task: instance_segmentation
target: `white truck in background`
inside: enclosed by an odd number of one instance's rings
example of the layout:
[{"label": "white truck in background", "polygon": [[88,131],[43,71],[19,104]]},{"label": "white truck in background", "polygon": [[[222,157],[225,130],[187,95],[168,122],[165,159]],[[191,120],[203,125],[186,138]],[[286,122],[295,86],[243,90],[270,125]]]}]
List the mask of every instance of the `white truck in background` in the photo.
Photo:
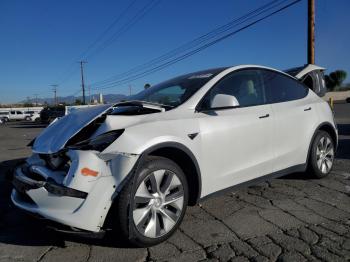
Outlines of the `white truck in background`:
[{"label": "white truck in background", "polygon": [[33,118],[40,117],[40,116],[38,113],[34,112],[27,112],[19,110],[12,110],[10,111],[4,111],[0,112],[0,116],[5,122],[12,121],[24,120],[29,121],[35,121],[35,119]]},{"label": "white truck in background", "polygon": [[9,122],[10,121],[25,120],[29,121],[31,116],[31,114],[23,111],[17,110],[11,110],[8,115]]}]

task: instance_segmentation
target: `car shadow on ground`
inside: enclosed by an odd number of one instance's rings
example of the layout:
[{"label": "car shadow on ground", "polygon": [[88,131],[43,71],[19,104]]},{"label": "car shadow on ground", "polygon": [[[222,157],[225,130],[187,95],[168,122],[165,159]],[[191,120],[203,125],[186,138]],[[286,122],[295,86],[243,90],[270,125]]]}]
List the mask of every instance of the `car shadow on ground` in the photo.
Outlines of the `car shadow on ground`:
[{"label": "car shadow on ground", "polygon": [[350,124],[338,124],[337,127],[338,127],[338,131],[339,135],[348,136],[350,136]]},{"label": "car shadow on ground", "polygon": [[[88,237],[84,237],[68,234],[60,233],[47,227],[47,223],[43,220],[23,212],[15,207],[10,200],[10,196],[12,188],[11,181],[11,177],[13,169],[17,164],[21,163],[24,159],[14,159],[16,160],[5,161],[0,163],[0,243],[23,246],[48,246],[65,247],[65,241],[73,242],[90,245],[121,248],[133,248],[124,242],[122,239],[118,238],[118,233],[107,233],[103,239]],[[350,139],[340,139],[337,158],[350,159],[349,145]],[[284,179],[306,180],[309,178],[303,173],[295,173],[279,178]],[[349,134],[350,125],[341,125],[339,129],[340,135]]]},{"label": "car shadow on ground", "polygon": [[339,124],[337,125],[338,129],[339,139],[338,143],[338,148],[336,156],[336,158],[345,159],[350,159],[350,124]]}]

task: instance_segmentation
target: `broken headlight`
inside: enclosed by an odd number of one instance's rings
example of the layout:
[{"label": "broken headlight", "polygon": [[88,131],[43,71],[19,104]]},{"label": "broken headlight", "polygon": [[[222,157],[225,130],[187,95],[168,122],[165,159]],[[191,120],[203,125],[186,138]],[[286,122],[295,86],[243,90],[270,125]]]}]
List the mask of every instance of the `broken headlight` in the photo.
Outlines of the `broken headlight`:
[{"label": "broken headlight", "polygon": [[70,159],[66,156],[64,151],[62,151],[56,154],[41,154],[39,155],[41,159],[43,159],[48,167],[53,170],[57,170],[59,169],[68,171],[70,166]]},{"label": "broken headlight", "polygon": [[97,136],[97,137],[90,139],[85,140],[77,143],[67,147],[71,149],[86,150],[95,150],[101,152],[105,149],[117,139],[124,131],[124,129],[120,130],[116,130],[105,133]]}]

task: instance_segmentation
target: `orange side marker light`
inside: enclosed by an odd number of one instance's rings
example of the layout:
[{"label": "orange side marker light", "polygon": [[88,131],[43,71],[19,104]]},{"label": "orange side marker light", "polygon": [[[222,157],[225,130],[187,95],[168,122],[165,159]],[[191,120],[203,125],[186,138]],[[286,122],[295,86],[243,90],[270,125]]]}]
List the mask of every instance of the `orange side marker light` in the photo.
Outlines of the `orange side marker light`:
[{"label": "orange side marker light", "polygon": [[98,172],[85,167],[86,168],[82,168],[81,170],[81,174],[85,176],[91,176],[96,177],[98,174]]}]

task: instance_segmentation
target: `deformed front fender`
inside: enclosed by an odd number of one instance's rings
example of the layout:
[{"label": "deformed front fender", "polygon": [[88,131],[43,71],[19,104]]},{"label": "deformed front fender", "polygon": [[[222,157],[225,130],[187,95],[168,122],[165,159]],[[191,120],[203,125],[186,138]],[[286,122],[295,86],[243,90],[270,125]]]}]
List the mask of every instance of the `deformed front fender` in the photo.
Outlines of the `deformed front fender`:
[{"label": "deformed front fender", "polygon": [[142,123],[126,128],[122,135],[108,147],[103,152],[103,154],[118,152],[123,152],[140,155],[149,148],[162,143],[167,142],[179,143],[187,147],[197,156],[200,151],[200,135],[195,139],[191,139],[188,135],[200,132],[197,119],[190,118],[186,119],[182,119],[164,120],[153,122]]}]

